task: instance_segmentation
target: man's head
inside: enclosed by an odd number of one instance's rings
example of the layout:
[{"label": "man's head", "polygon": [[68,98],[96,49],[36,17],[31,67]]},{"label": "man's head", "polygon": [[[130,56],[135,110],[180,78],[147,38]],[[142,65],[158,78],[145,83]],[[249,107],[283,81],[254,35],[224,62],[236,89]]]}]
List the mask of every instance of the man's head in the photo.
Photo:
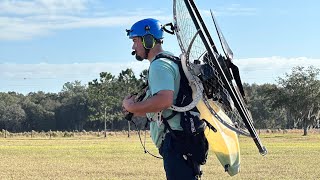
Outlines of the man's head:
[{"label": "man's head", "polygon": [[162,44],[163,35],[163,31],[161,23],[157,20],[156,19],[148,18],[149,19],[144,19],[137,22],[129,29],[131,30],[127,30],[127,34],[129,38],[133,40],[133,44],[132,48],[134,51],[133,56],[134,54],[136,55],[136,59],[139,60],[147,59],[150,51],[153,48],[158,44]]}]

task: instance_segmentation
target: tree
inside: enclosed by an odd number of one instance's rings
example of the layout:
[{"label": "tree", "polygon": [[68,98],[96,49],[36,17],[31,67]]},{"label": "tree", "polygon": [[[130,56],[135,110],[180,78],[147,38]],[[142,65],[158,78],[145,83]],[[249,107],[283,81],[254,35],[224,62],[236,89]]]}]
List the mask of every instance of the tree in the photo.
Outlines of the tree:
[{"label": "tree", "polygon": [[39,130],[37,131],[45,130],[47,131],[51,129],[56,129],[55,116],[54,112],[46,110],[42,105],[34,102],[32,102],[30,97],[26,97],[21,103],[22,108],[23,108],[26,113],[26,117],[25,121],[22,124],[24,129],[29,131],[34,130]]},{"label": "tree", "polygon": [[21,122],[25,121],[26,116],[25,112],[21,107],[19,103],[19,97],[21,96],[14,93],[10,92],[8,93],[0,93],[0,127],[12,131],[19,131],[21,128]]},{"label": "tree", "polygon": [[7,106],[9,105],[16,104],[19,102],[19,98],[14,95],[10,95],[13,93],[4,93],[0,92],[0,102],[1,102],[5,103],[3,104]]},{"label": "tree", "polygon": [[62,90],[59,94],[60,100],[61,105],[56,109],[57,128],[67,130],[76,129],[81,131],[88,120],[88,92],[86,86],[82,85],[80,81],[75,81],[73,82],[69,82],[65,83]]},{"label": "tree", "polygon": [[89,94],[89,105],[90,103],[89,110],[90,114],[89,117],[91,121],[98,121],[102,122],[106,119],[109,122],[113,120],[112,108],[116,105],[116,101],[113,94],[117,91],[114,89],[115,83],[116,82],[115,77],[109,73],[105,72],[101,72],[100,75],[100,79],[99,81],[96,79],[91,82],[89,82],[89,86],[88,90]]},{"label": "tree", "polygon": [[26,116],[25,112],[21,107],[21,106],[17,104],[13,104],[5,108],[5,110],[3,114],[2,115],[2,121],[5,125],[5,129],[12,131],[16,131],[14,132],[21,130],[21,122],[23,122],[25,120]]},{"label": "tree", "polygon": [[100,77],[99,81],[96,79],[89,83],[89,88],[90,110],[90,119],[93,121],[98,121],[103,122],[105,118],[108,123],[111,124],[111,128],[114,129],[114,122],[120,122],[123,120],[122,105],[122,101],[125,96],[129,94],[133,94],[134,92],[138,92],[137,90],[141,81],[141,80],[136,78],[132,70],[127,68],[126,70],[122,71],[117,78],[109,73],[105,72],[100,73]]},{"label": "tree", "polygon": [[276,86],[272,84],[265,84],[261,85],[253,84],[251,86],[248,84],[244,83],[244,88],[247,98],[249,109],[252,115],[254,123],[256,128],[284,128],[284,123],[286,120],[285,112],[283,108],[272,108],[271,103],[272,105],[272,100],[270,100],[267,92],[271,89],[274,89]]},{"label": "tree", "polygon": [[306,69],[298,66],[293,68],[291,74],[285,74],[285,78],[279,78],[278,82],[279,86],[269,91],[270,97],[272,97],[274,101],[273,103],[273,107],[283,107],[288,111],[289,122],[292,122],[294,127],[303,127],[304,131],[303,135],[307,135],[307,131],[310,126],[315,124],[317,119],[320,108],[320,81],[317,79],[319,75],[320,69],[311,66]]}]

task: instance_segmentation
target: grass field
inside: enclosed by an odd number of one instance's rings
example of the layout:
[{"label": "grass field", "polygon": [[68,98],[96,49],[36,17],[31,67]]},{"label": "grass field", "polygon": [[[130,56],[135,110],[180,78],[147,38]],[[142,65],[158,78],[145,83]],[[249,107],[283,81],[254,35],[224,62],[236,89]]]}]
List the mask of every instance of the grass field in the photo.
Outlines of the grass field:
[{"label": "grass field", "polygon": [[[87,136],[67,138],[32,138],[28,137],[0,138],[0,153],[1,157],[0,168],[0,179],[86,179],[135,180],[146,179],[150,180],[161,179],[166,179],[162,165],[162,160],[154,158],[144,153],[141,146],[137,135],[135,134],[129,138],[125,135],[117,135],[109,136],[105,139],[101,137]],[[291,133],[287,134],[262,134],[261,137],[263,142],[268,149],[269,155],[262,157],[258,152],[252,140],[248,138],[240,137],[241,155],[241,173],[233,177],[229,177],[220,164],[214,154],[209,155],[208,163],[203,168],[204,172],[203,179],[310,179],[320,179],[320,133],[314,133],[307,136],[301,136],[301,133]],[[147,148],[156,154],[158,152],[147,137]]]}]

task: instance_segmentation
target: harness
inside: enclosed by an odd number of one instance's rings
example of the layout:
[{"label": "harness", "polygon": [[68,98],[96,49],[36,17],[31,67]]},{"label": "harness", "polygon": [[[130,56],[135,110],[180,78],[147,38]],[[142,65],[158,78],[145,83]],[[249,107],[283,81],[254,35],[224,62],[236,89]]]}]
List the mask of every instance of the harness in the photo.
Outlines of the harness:
[{"label": "harness", "polygon": [[[206,163],[208,152],[208,142],[204,134],[204,131],[207,125],[211,129],[216,132],[216,129],[208,123],[204,119],[200,120],[200,112],[195,105],[193,108],[189,110],[184,112],[180,112],[173,110],[171,114],[167,118],[162,117],[162,121],[165,127],[164,129],[164,133],[169,132],[172,138],[178,141],[184,141],[185,147],[182,152],[183,156],[187,162],[193,169],[195,175],[201,176],[201,172],[198,165],[203,165]],[[170,60],[175,63],[179,67],[180,79],[180,84],[178,93],[176,101],[174,105],[178,107],[184,107],[189,105],[193,101],[192,94],[193,92],[189,84],[189,81],[186,76],[183,70],[181,62],[179,58],[165,53],[161,53],[156,56],[154,61],[161,58],[165,58]],[[168,122],[169,120],[179,113],[181,114],[180,124],[184,131],[173,131]]]},{"label": "harness", "polygon": [[[182,107],[189,105],[193,100],[192,97],[192,90],[190,86],[187,78],[183,71],[182,66],[180,59],[178,57],[163,53],[161,53],[157,55],[152,62],[153,62],[161,58],[165,58],[170,60],[176,64],[177,64],[179,68],[180,78],[180,84],[176,101],[175,106]],[[169,125],[166,121],[170,120],[171,119],[177,114],[178,114],[178,111],[172,110],[172,114],[165,118],[163,117],[162,119],[164,123],[165,127],[165,132],[167,128],[169,131],[173,131],[172,130]],[[195,112],[199,113],[199,112],[196,106],[189,110]]]}]

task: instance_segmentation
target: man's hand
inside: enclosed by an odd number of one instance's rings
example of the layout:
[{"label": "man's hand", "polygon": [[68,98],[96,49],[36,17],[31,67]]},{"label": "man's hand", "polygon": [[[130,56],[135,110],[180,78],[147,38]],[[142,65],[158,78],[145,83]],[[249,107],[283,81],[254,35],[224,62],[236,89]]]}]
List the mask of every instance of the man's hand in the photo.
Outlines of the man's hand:
[{"label": "man's hand", "polygon": [[130,111],[132,107],[132,106],[135,102],[136,95],[129,95],[125,97],[123,101],[122,106],[126,112],[130,112],[134,113],[131,111]]},{"label": "man's hand", "polygon": [[174,92],[170,90],[161,90],[156,94],[145,100],[138,102],[136,102],[136,95],[130,96],[130,95],[125,97],[123,101],[122,105],[125,110],[129,112],[134,113],[135,116],[145,116],[146,113],[154,112],[158,112],[168,108],[172,105],[173,101],[173,96]]}]

